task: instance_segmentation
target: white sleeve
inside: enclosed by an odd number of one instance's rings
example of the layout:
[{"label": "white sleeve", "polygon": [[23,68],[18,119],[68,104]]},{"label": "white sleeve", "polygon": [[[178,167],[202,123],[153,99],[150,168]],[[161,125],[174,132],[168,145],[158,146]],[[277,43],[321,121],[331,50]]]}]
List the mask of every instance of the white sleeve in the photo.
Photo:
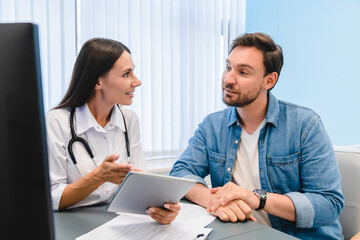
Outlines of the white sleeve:
[{"label": "white sleeve", "polygon": [[[52,206],[53,210],[58,210],[59,205],[62,194],[64,190],[67,185],[67,178],[66,163],[67,165],[66,149],[65,145],[68,141],[63,128],[61,125],[61,119],[58,118],[57,115],[61,114],[60,110],[52,110],[46,114],[46,119],[47,141],[48,150],[49,172],[50,184],[51,188]],[[64,125],[64,121],[62,124]]]},{"label": "white sleeve", "polygon": [[129,124],[129,130],[128,128],[129,133],[130,149],[131,158],[135,163],[135,167],[144,170],[147,168],[144,154],[142,149],[140,131],[140,122],[135,112],[129,111],[128,112],[129,120],[127,121]]}]

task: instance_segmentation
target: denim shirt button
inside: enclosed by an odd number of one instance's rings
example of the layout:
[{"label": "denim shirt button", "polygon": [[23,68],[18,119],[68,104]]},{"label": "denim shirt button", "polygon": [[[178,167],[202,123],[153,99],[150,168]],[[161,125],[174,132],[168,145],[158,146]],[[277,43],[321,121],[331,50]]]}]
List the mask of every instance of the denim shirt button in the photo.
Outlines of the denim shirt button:
[{"label": "denim shirt button", "polygon": [[231,170],[231,168],[230,168],[227,169],[229,173]]},{"label": "denim shirt button", "polygon": [[237,141],[236,139],[235,144],[238,144],[238,140]]}]

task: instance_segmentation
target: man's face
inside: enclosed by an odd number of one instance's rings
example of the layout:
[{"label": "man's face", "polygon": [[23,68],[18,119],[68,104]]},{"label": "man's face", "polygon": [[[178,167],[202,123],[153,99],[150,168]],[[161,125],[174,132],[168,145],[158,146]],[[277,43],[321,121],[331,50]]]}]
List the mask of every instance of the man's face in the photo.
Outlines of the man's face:
[{"label": "man's face", "polygon": [[266,93],[267,91],[264,87],[264,83],[266,82],[265,71],[265,67],[263,63],[263,56],[262,52],[254,47],[236,47],[229,55],[226,61],[226,67],[222,76],[223,98],[224,103],[229,106],[244,107],[255,101],[261,93]]}]

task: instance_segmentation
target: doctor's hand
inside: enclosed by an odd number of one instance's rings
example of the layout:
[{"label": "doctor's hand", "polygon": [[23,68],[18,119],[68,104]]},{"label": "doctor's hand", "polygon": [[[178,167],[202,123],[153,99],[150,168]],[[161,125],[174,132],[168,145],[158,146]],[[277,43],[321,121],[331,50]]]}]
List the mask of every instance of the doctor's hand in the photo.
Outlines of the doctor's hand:
[{"label": "doctor's hand", "polygon": [[128,172],[133,170],[137,170],[133,165],[116,163],[115,161],[119,159],[119,155],[118,154],[115,154],[107,156],[106,157],[103,161],[100,166],[97,167],[97,176],[104,182],[110,182],[116,184],[121,184]]},{"label": "doctor's hand", "polygon": [[165,209],[161,208],[154,207],[150,207],[150,208],[146,210],[146,213],[150,215],[153,219],[162,224],[170,224],[176,217],[179,213],[181,207],[180,207],[179,203],[174,204],[168,203],[167,202],[164,206]]}]

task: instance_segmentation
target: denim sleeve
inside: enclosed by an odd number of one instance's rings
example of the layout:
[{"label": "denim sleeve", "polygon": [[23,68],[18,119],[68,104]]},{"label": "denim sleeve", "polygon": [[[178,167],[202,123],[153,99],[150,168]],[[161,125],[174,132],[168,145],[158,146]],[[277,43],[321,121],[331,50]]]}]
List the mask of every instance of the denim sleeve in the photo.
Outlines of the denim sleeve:
[{"label": "denim sleeve", "polygon": [[338,218],[344,207],[344,199],[341,188],[341,179],[333,147],[319,116],[314,116],[302,135],[300,146],[301,150],[301,161],[300,163],[301,193],[291,193],[287,194],[292,200],[296,209],[296,227],[303,228],[317,227],[334,223]]},{"label": "denim sleeve", "polygon": [[314,212],[314,210],[310,201],[306,196],[305,194],[298,192],[291,192],[284,195],[288,196],[291,199],[295,207],[296,213],[296,227],[301,228],[309,228],[313,226]]},{"label": "denim sleeve", "polygon": [[172,176],[183,177],[193,179],[200,183],[207,187],[207,185],[203,179],[209,174],[208,157],[206,141],[206,118],[199,126],[195,132],[193,137],[189,141],[188,147],[186,149],[180,157],[173,166],[170,175]]}]

